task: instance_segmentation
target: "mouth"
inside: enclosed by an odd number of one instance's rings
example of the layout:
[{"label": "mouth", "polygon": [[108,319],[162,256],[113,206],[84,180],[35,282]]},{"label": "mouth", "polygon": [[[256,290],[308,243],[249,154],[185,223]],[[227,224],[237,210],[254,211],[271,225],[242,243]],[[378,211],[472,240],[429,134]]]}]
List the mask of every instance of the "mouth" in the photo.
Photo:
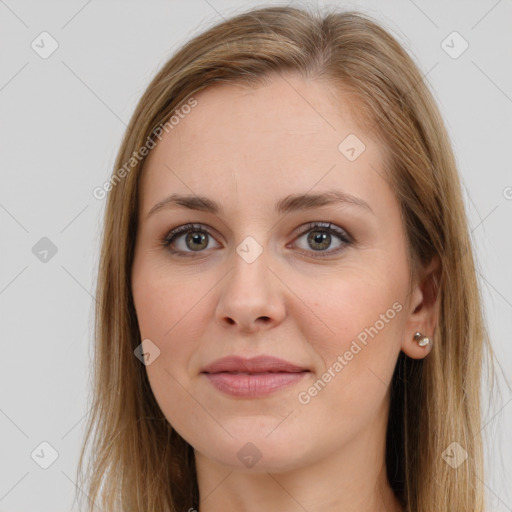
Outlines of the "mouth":
[{"label": "mouth", "polygon": [[266,355],[260,355],[255,357],[249,358],[234,355],[219,359],[201,369],[201,373],[212,374],[222,373],[239,374],[247,374],[251,375],[256,374],[281,373],[300,373],[305,371],[309,371],[309,369],[300,365],[292,363],[282,359]]},{"label": "mouth", "polygon": [[244,371],[229,371],[207,372],[200,372],[202,373],[210,375],[222,374],[241,375],[260,375],[273,374],[296,373],[300,373],[310,371],[308,370],[286,371],[271,370],[273,371],[248,372]]},{"label": "mouth", "polygon": [[304,371],[300,372],[263,372],[259,373],[233,372],[204,373],[209,382],[213,385],[216,390],[224,394],[234,397],[250,399],[267,396],[276,392],[295,385],[307,375],[310,371]]},{"label": "mouth", "polygon": [[201,372],[215,389],[223,394],[233,397],[249,399],[264,397],[295,385],[311,371],[307,368],[269,355],[260,355],[249,359],[234,355],[217,360],[203,368]]}]

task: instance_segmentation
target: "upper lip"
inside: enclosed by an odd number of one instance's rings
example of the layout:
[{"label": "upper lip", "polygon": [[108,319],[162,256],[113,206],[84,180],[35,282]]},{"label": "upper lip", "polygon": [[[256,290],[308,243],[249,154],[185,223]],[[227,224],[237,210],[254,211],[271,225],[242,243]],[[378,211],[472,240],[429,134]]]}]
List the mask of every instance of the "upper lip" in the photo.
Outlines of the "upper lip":
[{"label": "upper lip", "polygon": [[269,372],[296,372],[309,371],[308,369],[291,363],[287,361],[271,356],[262,355],[252,358],[246,358],[239,356],[229,356],[219,359],[208,365],[202,368],[201,373],[207,373],[232,372],[260,373]]}]

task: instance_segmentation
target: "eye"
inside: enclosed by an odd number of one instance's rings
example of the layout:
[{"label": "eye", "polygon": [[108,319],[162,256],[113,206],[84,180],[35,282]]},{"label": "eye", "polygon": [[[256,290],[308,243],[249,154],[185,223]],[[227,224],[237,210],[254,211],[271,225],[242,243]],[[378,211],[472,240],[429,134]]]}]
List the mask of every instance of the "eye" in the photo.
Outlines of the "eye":
[{"label": "eye", "polygon": [[[192,253],[202,252],[203,249],[209,248],[209,242],[208,237],[214,240],[209,231],[200,225],[186,224],[172,230],[162,241],[163,247],[168,249],[173,254],[186,257],[195,255]],[[183,245],[175,250],[176,242],[178,241],[184,236],[182,235],[186,235],[183,239]]]},{"label": "eye", "polygon": [[[314,257],[324,257],[339,253],[347,246],[352,244],[353,240],[349,234],[344,230],[335,226],[330,223],[317,222],[313,222],[301,228],[300,233],[296,240],[300,239],[307,234],[307,243],[312,250],[304,249]],[[209,239],[215,240],[209,230],[200,225],[188,224],[177,227],[170,231],[161,241],[162,246],[174,254],[180,257],[185,257],[194,256],[194,253],[199,253],[206,249],[210,248]],[[339,243],[338,248],[328,251],[325,250],[332,245],[333,239],[333,234]],[[318,253],[315,255],[310,253]]]},{"label": "eye", "polygon": [[[308,250],[309,253],[314,252],[318,253],[312,257],[323,257],[332,255],[340,252],[353,243],[352,239],[348,233],[342,229],[332,225],[331,223],[314,222],[307,225],[305,231],[302,227],[301,233],[297,239],[304,237],[307,234],[306,242],[312,250]],[[339,244],[337,249],[326,251],[326,249],[332,244],[333,236],[338,240]]]}]

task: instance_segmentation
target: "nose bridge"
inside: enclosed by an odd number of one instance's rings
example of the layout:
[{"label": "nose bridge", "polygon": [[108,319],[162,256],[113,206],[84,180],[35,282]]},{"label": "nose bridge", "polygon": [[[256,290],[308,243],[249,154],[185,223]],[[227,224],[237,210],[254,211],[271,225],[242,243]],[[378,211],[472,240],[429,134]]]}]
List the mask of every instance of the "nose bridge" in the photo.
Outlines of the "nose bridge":
[{"label": "nose bridge", "polygon": [[269,252],[267,248],[265,249],[252,236],[248,236],[240,243],[236,247],[233,256],[233,268],[231,276],[228,280],[232,286],[230,288],[240,295],[237,300],[240,302],[248,302],[257,300],[260,295],[268,293],[267,287],[269,284],[268,276],[266,275],[269,271],[267,267]]},{"label": "nose bridge", "polygon": [[252,237],[248,236],[236,247],[232,254],[232,268],[223,286],[217,309],[217,316],[220,321],[237,324],[241,329],[252,329],[259,322],[280,321],[284,313],[283,297],[280,296],[279,285],[269,268],[272,264],[269,260],[270,251],[264,248]]}]

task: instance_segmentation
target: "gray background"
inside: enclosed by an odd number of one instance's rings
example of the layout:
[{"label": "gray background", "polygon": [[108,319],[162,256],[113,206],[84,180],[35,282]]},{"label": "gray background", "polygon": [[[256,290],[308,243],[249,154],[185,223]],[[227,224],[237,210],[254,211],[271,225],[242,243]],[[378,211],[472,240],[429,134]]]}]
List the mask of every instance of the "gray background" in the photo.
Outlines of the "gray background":
[{"label": "gray background", "polygon": [[[28,1],[0,0],[0,136],[1,156],[0,216],[2,239],[0,258],[0,292],[2,356],[0,360],[0,512],[71,510],[76,487],[75,473],[88,407],[88,375],[91,357],[93,312],[100,230],[105,201],[93,198],[92,191],[108,179],[125,126],[148,82],[179,44],[223,18],[257,4],[249,1],[196,0],[190,1]],[[512,511],[512,441],[510,435],[512,420],[512,392],[504,383],[512,374],[512,246],[511,237],[512,203],[512,176],[509,152],[512,141],[512,6],[511,0],[451,1],[403,0],[340,2],[343,7],[356,8],[375,16],[402,42],[417,61],[432,88],[450,132],[464,185],[464,193],[479,264],[479,275],[490,332],[503,372],[498,368],[501,393],[483,402],[488,473],[484,481],[489,491],[489,511]],[[447,54],[441,43],[456,30],[470,45],[457,59]],[[33,41],[42,46],[39,35],[46,30],[58,43],[58,49],[45,60],[31,47]],[[43,236],[51,240],[58,252],[46,256],[33,249]],[[59,456],[47,470],[35,463],[50,462],[51,450],[41,443],[48,442]],[[460,40],[448,39],[452,53],[462,48]],[[489,391],[484,382],[484,398]]]}]

